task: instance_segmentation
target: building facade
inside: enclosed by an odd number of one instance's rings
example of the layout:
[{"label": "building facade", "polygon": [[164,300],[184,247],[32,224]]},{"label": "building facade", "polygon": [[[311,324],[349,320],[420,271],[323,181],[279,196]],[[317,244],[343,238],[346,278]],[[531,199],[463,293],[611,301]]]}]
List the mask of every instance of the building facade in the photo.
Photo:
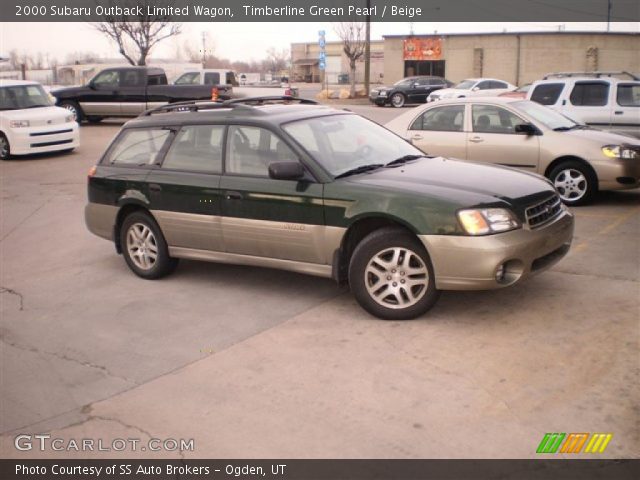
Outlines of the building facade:
[{"label": "building facade", "polygon": [[[435,35],[385,35],[382,40],[372,41],[371,83],[392,83],[410,75],[438,75],[454,82],[471,77],[495,77],[520,86],[531,82],[553,72],[610,70],[640,73],[640,34],[616,32],[557,32],[488,33]],[[323,81],[322,73],[318,68],[319,46],[313,43],[292,44],[292,64],[294,81]],[[339,42],[328,42],[327,47],[326,74],[330,83],[339,83],[333,79],[341,74],[348,73],[348,63]],[[362,82],[364,75],[364,61],[358,63],[356,82]]]}]

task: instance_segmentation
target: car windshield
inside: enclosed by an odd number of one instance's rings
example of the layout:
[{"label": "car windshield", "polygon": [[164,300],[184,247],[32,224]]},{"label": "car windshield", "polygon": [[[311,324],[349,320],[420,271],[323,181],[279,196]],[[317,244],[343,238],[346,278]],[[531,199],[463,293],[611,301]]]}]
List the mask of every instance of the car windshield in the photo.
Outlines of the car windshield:
[{"label": "car windshield", "polygon": [[463,80],[454,87],[456,89],[468,90],[472,88],[476,83],[476,81],[472,80]]},{"label": "car windshield", "polygon": [[358,115],[338,114],[290,122],[282,127],[295,140],[319,163],[332,175],[336,177],[355,169],[368,166],[384,166],[402,157],[411,156],[424,156],[422,152],[412,145],[383,127]]},{"label": "car windshield", "polygon": [[17,86],[0,87],[0,110],[15,110],[40,107],[47,107],[52,105],[50,98],[44,90],[41,85],[21,85]]},{"label": "car windshield", "polygon": [[404,78],[406,79],[402,79],[393,84],[395,86],[409,85],[415,80],[411,78]]},{"label": "car windshield", "polygon": [[546,127],[553,130],[565,130],[574,128],[579,124],[566,116],[559,113],[547,107],[531,101],[522,101],[513,103],[510,105],[521,111],[536,121],[542,124]]}]

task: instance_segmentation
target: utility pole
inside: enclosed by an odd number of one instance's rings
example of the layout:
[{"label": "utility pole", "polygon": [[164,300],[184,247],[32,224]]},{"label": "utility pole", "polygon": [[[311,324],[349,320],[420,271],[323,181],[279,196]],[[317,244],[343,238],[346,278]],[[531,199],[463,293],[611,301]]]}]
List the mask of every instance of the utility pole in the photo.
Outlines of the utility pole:
[{"label": "utility pole", "polygon": [[371,0],[366,0],[366,5],[367,11],[365,31],[365,73],[364,71],[365,94],[368,98],[370,89],[370,65],[371,61],[370,40],[370,16],[369,12],[371,7]]},{"label": "utility pole", "polygon": [[612,0],[608,0],[607,19],[607,32],[611,31],[610,30],[610,24],[612,5]]},{"label": "utility pole", "polygon": [[203,69],[207,66],[205,65],[206,59],[206,33],[204,30],[202,33],[202,67]]}]

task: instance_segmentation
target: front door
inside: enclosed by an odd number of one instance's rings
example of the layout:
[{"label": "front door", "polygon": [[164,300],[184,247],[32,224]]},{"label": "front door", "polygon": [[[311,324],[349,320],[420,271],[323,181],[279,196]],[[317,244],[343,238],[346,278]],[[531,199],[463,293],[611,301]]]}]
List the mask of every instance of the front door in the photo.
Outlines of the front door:
[{"label": "front door", "polygon": [[90,116],[118,116],[121,114],[119,98],[120,71],[116,69],[109,69],[101,72],[91,81],[88,88],[83,88],[84,92],[79,99],[80,106],[85,115]]},{"label": "front door", "polygon": [[223,251],[221,220],[221,197],[219,189],[222,168],[224,125],[187,125],[173,131],[174,139],[161,164],[150,173],[147,179],[150,195],[152,213],[158,222],[170,247],[200,250]]},{"label": "front door", "polygon": [[467,160],[497,164],[533,170],[537,170],[539,155],[539,140],[537,135],[515,134],[515,125],[529,123],[507,109],[497,106],[491,105],[473,104],[471,108],[471,131],[467,135]]},{"label": "front door", "polygon": [[324,248],[325,231],[322,199],[323,186],[309,178],[302,180],[275,180],[268,177],[268,165],[273,162],[299,161],[296,155],[281,138],[269,130],[252,126],[235,125],[228,128],[225,173],[221,181],[221,190],[223,195],[222,220],[225,251],[231,253],[312,263],[326,263],[326,252]]}]

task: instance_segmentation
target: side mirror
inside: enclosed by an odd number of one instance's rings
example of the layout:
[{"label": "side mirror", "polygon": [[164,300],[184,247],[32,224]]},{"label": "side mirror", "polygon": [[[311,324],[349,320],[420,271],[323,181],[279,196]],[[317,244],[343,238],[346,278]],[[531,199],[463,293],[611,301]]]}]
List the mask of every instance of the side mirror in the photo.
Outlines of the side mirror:
[{"label": "side mirror", "polygon": [[87,86],[92,90],[96,90],[97,88],[97,87],[93,82],[89,82]]},{"label": "side mirror", "polygon": [[472,91],[479,91],[480,89],[479,87],[476,87],[472,88]]},{"label": "side mirror", "polygon": [[519,124],[515,126],[515,133],[518,134],[522,134],[530,136],[531,135],[536,135],[538,131],[534,125],[528,123],[526,124]]},{"label": "side mirror", "polygon": [[270,179],[285,180],[299,180],[304,176],[305,172],[304,168],[301,163],[292,161],[286,162],[276,162],[269,164],[268,171]]}]

